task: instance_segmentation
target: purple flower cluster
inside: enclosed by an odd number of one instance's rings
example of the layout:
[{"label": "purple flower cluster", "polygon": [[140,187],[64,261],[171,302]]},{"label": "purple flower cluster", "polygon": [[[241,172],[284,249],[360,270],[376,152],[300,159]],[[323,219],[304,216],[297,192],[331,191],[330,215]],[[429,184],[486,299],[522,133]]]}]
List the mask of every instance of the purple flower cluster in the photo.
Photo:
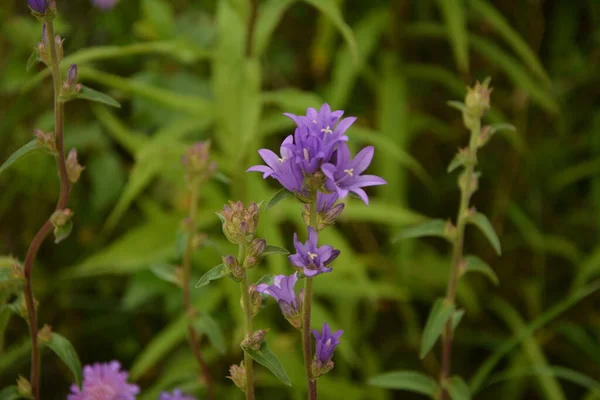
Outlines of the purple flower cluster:
[{"label": "purple flower cluster", "polygon": [[138,385],[127,383],[128,375],[127,371],[121,371],[121,364],[117,361],[112,361],[108,363],[97,363],[83,367],[83,382],[81,390],[76,384],[71,386],[71,394],[67,395],[67,400],[135,400],[139,390]]},{"label": "purple flower cluster", "polygon": [[[271,150],[265,149],[258,150],[260,155],[267,165],[252,166],[248,171],[262,172],[265,179],[271,177],[275,179],[287,190],[305,198],[316,189],[327,197],[321,200],[325,211],[334,204],[338,198],[343,199],[351,192],[357,195],[368,205],[369,199],[363,187],[386,184],[382,178],[372,175],[361,175],[368,167],[373,157],[374,148],[370,146],[363,148],[353,160],[347,145],[348,137],[345,132],[356,121],[355,117],[342,118],[343,110],[332,111],[328,104],[324,104],[318,112],[313,108],[308,108],[306,116],[299,116],[288,113],[284,114],[294,120],[297,126],[293,135],[289,135],[282,143],[279,156]],[[315,182],[319,183],[319,187],[310,187]]]}]

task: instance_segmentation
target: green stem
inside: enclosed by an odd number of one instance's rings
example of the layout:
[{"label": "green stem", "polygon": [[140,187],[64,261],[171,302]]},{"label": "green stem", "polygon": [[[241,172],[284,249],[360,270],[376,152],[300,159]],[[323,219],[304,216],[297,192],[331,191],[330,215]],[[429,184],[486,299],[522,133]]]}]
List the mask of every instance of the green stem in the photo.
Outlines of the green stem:
[{"label": "green stem", "polygon": [[[245,334],[251,334],[253,327],[253,321],[252,308],[249,291],[249,285],[246,270],[244,270],[242,281],[240,283],[242,295],[242,299],[245,316],[244,322]],[[246,400],[255,400],[254,392],[253,361],[248,353],[244,352],[244,363],[246,375]],[[238,261],[242,266],[246,257],[247,243],[239,244]]]},{"label": "green stem", "polygon": [[[317,400],[317,382],[312,376],[312,351],[311,328],[311,311],[312,303],[313,277],[305,277],[303,310],[302,337],[303,351],[307,381],[308,400]],[[310,218],[310,226],[317,231],[318,227],[317,193],[315,192],[311,199]]]},{"label": "green stem", "polygon": [[[447,289],[446,300],[447,304],[454,304],[463,256],[464,233],[466,224],[470,198],[474,191],[472,184],[476,162],[477,140],[480,133],[480,122],[478,119],[471,130],[470,140],[468,149],[470,162],[466,165],[464,176],[464,184],[461,188],[461,196],[459,208],[456,220],[456,235],[453,244],[451,272]],[[450,377],[453,334],[452,323],[452,318],[449,318],[445,326],[444,335],[442,361],[442,366],[440,378],[440,385],[443,387],[444,382]],[[449,394],[445,389],[442,393],[441,400],[448,400]]]},{"label": "green stem", "polygon": [[[48,21],[46,25],[46,32],[47,38],[42,38],[48,42],[54,91],[54,107],[55,139],[57,151],[56,160],[58,168],[60,184],[60,192],[55,211],[64,209],[68,202],[70,183],[68,178],[64,153],[64,131],[63,127],[64,113],[64,106],[59,98],[62,85],[62,76],[59,66],[60,62],[55,42],[53,21]],[[24,264],[25,286],[24,292],[32,347],[30,381],[34,400],[40,400],[40,379],[41,363],[37,339],[38,332],[35,302],[32,285],[33,267],[39,248],[47,236],[52,230],[52,224],[48,218],[36,234],[30,245],[25,258]]]},{"label": "green stem", "polygon": [[[190,200],[189,217],[190,224],[189,229],[189,235],[187,241],[186,249],[183,260],[183,274],[182,278],[183,300],[184,309],[189,318],[193,318],[194,311],[191,304],[190,282],[191,268],[191,261],[193,250],[193,246],[194,234],[196,230],[195,220],[197,215],[198,203],[199,186],[197,182],[193,182],[190,191],[191,196]],[[206,363],[199,348],[199,335],[192,323],[191,320],[187,327],[188,333],[188,339],[191,350],[196,359],[206,385],[208,399],[214,400],[214,386]]]}]

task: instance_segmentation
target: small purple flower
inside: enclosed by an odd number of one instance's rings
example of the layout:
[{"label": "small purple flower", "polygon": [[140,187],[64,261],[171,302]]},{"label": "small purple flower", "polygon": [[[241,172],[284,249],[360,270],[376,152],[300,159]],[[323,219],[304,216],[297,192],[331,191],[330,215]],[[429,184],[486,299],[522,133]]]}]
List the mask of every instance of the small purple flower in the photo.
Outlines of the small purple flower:
[{"label": "small purple flower", "polygon": [[289,135],[284,141],[281,146],[281,157],[277,156],[273,151],[266,149],[259,150],[259,153],[268,166],[258,165],[249,168],[246,172],[263,172],[263,179],[270,177],[275,178],[283,187],[292,192],[299,193],[302,191],[303,182],[304,178],[302,173],[293,160],[293,153],[287,146],[293,142],[293,136]]},{"label": "small purple flower", "polygon": [[324,323],[321,333],[313,329],[312,331],[316,341],[315,359],[319,361],[321,365],[326,366],[330,362],[334,352],[336,346],[340,344],[339,338],[343,335],[343,330],[339,330],[334,333],[332,333],[330,328],[328,324]]},{"label": "small purple flower", "polygon": [[196,398],[195,397],[184,394],[181,390],[177,389],[175,389],[172,393],[164,392],[160,394],[159,400],[196,400]]},{"label": "small purple flower", "polygon": [[128,375],[127,371],[121,371],[121,364],[117,361],[113,361],[108,363],[96,363],[92,365],[88,365],[83,368],[83,384],[81,389],[75,384],[71,386],[71,394],[67,395],[67,400],[135,400],[139,390],[139,386],[127,383]]},{"label": "small purple flower", "polygon": [[274,298],[279,303],[281,311],[286,317],[291,316],[295,316],[300,313],[301,306],[300,301],[298,301],[294,288],[298,280],[297,272],[289,276],[281,275],[274,276],[274,284],[272,285],[262,284],[258,285],[256,290],[260,293],[264,293]]},{"label": "small purple flower", "polygon": [[115,6],[118,1],[119,0],[91,0],[94,5],[94,6],[104,11],[107,11],[111,9]]},{"label": "small purple flower", "polygon": [[328,266],[339,256],[340,251],[335,249],[331,246],[325,245],[317,247],[318,236],[316,232],[312,227],[308,227],[308,239],[306,243],[301,243],[298,239],[298,235],[294,233],[294,245],[297,253],[288,257],[291,263],[309,277],[315,276],[322,273],[331,272],[332,268]]},{"label": "small purple flower", "polygon": [[337,148],[335,165],[331,163],[326,164],[322,166],[322,170],[327,178],[326,185],[327,189],[331,191],[336,191],[340,198],[346,197],[349,192],[353,192],[361,198],[365,204],[369,205],[369,199],[362,187],[381,185],[386,184],[386,181],[379,177],[374,175],[361,175],[367,168],[370,164],[374,154],[374,146],[369,146],[365,147],[358,153],[354,159],[350,159],[350,150],[344,143]]},{"label": "small purple flower", "polygon": [[34,11],[40,14],[45,14],[48,8],[48,5],[46,0],[27,0],[27,2],[30,8]]}]

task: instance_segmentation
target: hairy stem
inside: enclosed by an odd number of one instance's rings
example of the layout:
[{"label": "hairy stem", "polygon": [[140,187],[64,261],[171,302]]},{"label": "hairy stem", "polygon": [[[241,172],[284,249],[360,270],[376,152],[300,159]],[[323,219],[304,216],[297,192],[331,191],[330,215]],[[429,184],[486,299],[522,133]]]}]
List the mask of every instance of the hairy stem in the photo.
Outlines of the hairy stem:
[{"label": "hairy stem", "polygon": [[[187,241],[186,249],[183,260],[183,274],[182,278],[183,298],[183,304],[186,315],[190,318],[194,318],[194,311],[191,302],[190,285],[191,265],[191,261],[193,250],[193,246],[194,234],[196,230],[195,220],[198,206],[198,196],[199,188],[197,183],[192,183],[190,192],[191,194],[189,213],[189,235]],[[188,333],[188,339],[190,348],[196,359],[201,371],[207,390],[207,399],[214,400],[214,387],[207,364],[204,360],[199,347],[199,335],[192,323],[191,320],[187,327]]]},{"label": "hairy stem", "polygon": [[[317,400],[317,382],[312,376],[312,351],[311,328],[311,313],[312,301],[313,277],[305,277],[303,312],[302,313],[303,320],[302,327],[302,337],[303,351],[307,381],[308,400]],[[310,213],[310,226],[317,230],[318,230],[317,209],[317,195],[316,192],[312,197]]]},{"label": "hairy stem", "polygon": [[[446,300],[447,304],[454,304],[455,301],[461,265],[463,261],[463,254],[464,234],[471,195],[474,191],[473,184],[474,170],[476,163],[477,139],[480,132],[480,121],[477,121],[472,128],[468,150],[469,154],[469,159],[474,160],[466,165],[464,175],[464,184],[461,188],[461,196],[459,208],[456,220],[456,235],[453,244],[451,272],[447,289]],[[440,378],[440,383],[443,388],[444,382],[450,377],[453,334],[452,318],[448,318],[444,331],[442,362],[442,366]],[[447,400],[450,396],[445,389],[442,393],[441,400]]]},{"label": "hairy stem", "polygon": [[[249,291],[249,284],[246,270],[244,270],[243,278],[240,284],[242,295],[242,299],[245,316],[244,322],[245,334],[251,334],[253,327],[253,321],[252,308]],[[253,361],[251,357],[244,351],[244,363],[246,375],[246,400],[255,400],[254,392]],[[238,261],[242,266],[246,257],[247,243],[239,244]]]},{"label": "hairy stem", "polygon": [[[40,358],[37,337],[38,333],[36,309],[32,285],[33,271],[33,265],[40,247],[43,242],[52,229],[52,224],[48,218],[36,234],[30,245],[25,258],[24,264],[25,286],[24,290],[32,348],[30,381],[33,395],[35,400],[40,400]],[[55,211],[64,209],[68,202],[70,184],[68,178],[64,153],[64,132],[63,128],[64,106],[59,98],[62,85],[62,77],[59,66],[60,62],[54,38],[54,29],[53,22],[49,21],[46,25],[47,36],[46,41],[49,47],[52,76],[53,77],[54,97],[55,138],[57,151],[56,158],[60,183],[60,192]]]}]

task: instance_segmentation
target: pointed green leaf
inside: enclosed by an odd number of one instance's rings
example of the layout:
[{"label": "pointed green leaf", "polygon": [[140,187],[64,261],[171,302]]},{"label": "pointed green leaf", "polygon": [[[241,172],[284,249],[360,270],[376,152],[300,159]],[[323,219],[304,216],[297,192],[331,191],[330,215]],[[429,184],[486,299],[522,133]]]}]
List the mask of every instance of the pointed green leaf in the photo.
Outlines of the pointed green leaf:
[{"label": "pointed green leaf", "polygon": [[37,140],[34,139],[23,146],[17,150],[13,153],[11,155],[0,167],[0,174],[18,160],[31,152],[39,149],[37,144]]},{"label": "pointed green leaf", "polygon": [[327,17],[329,18],[334,25],[340,32],[346,41],[353,57],[354,62],[357,62],[358,58],[357,44],[350,26],[344,21],[343,16],[336,1],[332,0],[303,0],[307,3],[311,4]]},{"label": "pointed green leaf", "polygon": [[75,98],[83,99],[104,104],[114,107],[119,108],[121,107],[119,103],[111,97],[103,93],[90,88],[83,85],[81,91],[75,95]]},{"label": "pointed green leaf", "polygon": [[463,379],[457,376],[455,376],[445,383],[444,386],[447,390],[450,395],[451,400],[471,400],[471,392],[469,386],[465,383]]},{"label": "pointed green leaf", "polygon": [[490,134],[493,134],[497,132],[504,131],[516,131],[516,127],[514,125],[506,123],[496,123],[491,125],[491,129]]},{"label": "pointed green leaf", "polygon": [[426,356],[437,341],[441,334],[447,321],[452,315],[455,309],[455,306],[446,302],[444,298],[439,298],[434,304],[430,313],[423,332],[420,354],[420,358],[422,359]]},{"label": "pointed green leaf", "polygon": [[394,238],[393,236],[392,242],[397,242],[401,240],[428,236],[432,236],[446,238],[446,230],[447,222],[441,219],[434,219],[415,225],[402,229]]},{"label": "pointed green leaf", "polygon": [[414,371],[395,371],[386,373],[370,378],[368,382],[369,385],[387,389],[391,389],[404,390],[425,395],[432,396],[438,392],[439,388],[437,381],[430,377],[421,373]]},{"label": "pointed green leaf", "polygon": [[25,398],[19,392],[17,386],[13,385],[3,388],[0,392],[0,400],[16,400]]},{"label": "pointed green leaf", "polygon": [[70,234],[73,228],[73,224],[72,220],[67,220],[63,226],[57,227],[54,228],[54,234],[55,238],[54,243],[57,244],[61,242],[67,238]]},{"label": "pointed green leaf", "polygon": [[463,165],[464,165],[464,157],[462,157],[460,153],[457,153],[454,157],[451,162],[447,168],[447,172],[450,173],[452,172],[459,167]]},{"label": "pointed green leaf", "polygon": [[498,286],[499,282],[499,278],[493,269],[484,261],[478,257],[473,255],[468,255],[464,257],[465,266],[463,272],[466,273],[472,271],[481,273],[485,275],[489,278],[491,282]]},{"label": "pointed green leaf", "polygon": [[243,346],[242,349],[253,359],[260,364],[264,366],[268,369],[283,383],[288,386],[292,386],[291,382],[288,376],[276,355],[270,350],[266,341],[263,341],[261,345],[260,349],[256,350],[246,346]]},{"label": "pointed green leaf", "polygon": [[276,254],[282,254],[289,255],[290,253],[288,250],[282,247],[278,246],[271,245],[267,245],[265,249],[261,255],[264,256]]},{"label": "pointed green leaf", "polygon": [[199,332],[206,334],[211,344],[223,355],[226,351],[226,343],[225,338],[221,329],[217,322],[207,313],[201,313],[201,315],[195,319],[194,324],[195,329]]},{"label": "pointed green leaf", "polygon": [[459,70],[464,73],[468,72],[469,68],[469,47],[464,3],[460,0],[438,0],[438,5],[441,9],[444,18],[446,23],[448,35],[453,49],[455,59]]},{"label": "pointed green leaf", "polygon": [[81,387],[82,379],[82,368],[79,359],[75,350],[71,343],[64,337],[52,331],[52,335],[50,341],[46,345],[66,364],[74,375],[77,385]]},{"label": "pointed green leaf", "polygon": [[501,245],[499,239],[496,234],[489,220],[484,214],[478,212],[473,216],[469,217],[467,220],[468,222],[473,224],[479,228],[484,234],[488,239],[498,255],[501,255]]},{"label": "pointed green leaf", "polygon": [[39,54],[39,53],[36,47],[28,59],[26,66],[26,71],[29,71],[36,63],[40,61]]},{"label": "pointed green leaf", "polygon": [[447,105],[458,110],[462,112],[468,112],[464,103],[459,101],[449,101],[448,100]]},{"label": "pointed green leaf", "polygon": [[287,197],[294,197],[294,195],[290,192],[285,189],[280,189],[269,201],[264,209],[264,211],[266,211],[273,207],[281,201]]},{"label": "pointed green leaf", "polygon": [[463,309],[457,309],[452,316],[452,322],[453,332],[454,332],[462,319],[463,315],[464,317],[465,310]]},{"label": "pointed green leaf", "polygon": [[165,281],[176,285],[181,287],[181,284],[176,274],[176,266],[171,264],[161,263],[151,264],[150,269],[154,274],[156,276],[161,279]]},{"label": "pointed green leaf", "polygon": [[225,264],[220,264],[207,272],[203,275],[197,283],[195,287],[198,288],[206,285],[212,281],[219,279],[227,275],[228,272]]}]

